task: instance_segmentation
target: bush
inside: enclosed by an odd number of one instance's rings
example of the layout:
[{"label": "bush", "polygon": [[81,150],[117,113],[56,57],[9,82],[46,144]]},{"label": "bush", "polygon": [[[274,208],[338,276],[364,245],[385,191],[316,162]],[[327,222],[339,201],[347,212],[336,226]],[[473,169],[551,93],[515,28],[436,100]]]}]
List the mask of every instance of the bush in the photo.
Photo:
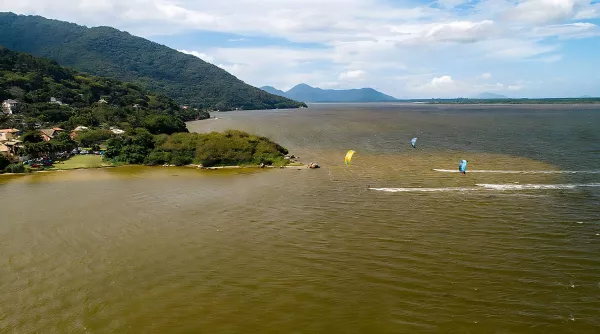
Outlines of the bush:
[{"label": "bush", "polygon": [[75,138],[82,146],[87,147],[103,142],[113,137],[113,133],[111,131],[102,129],[89,129],[91,130],[86,130],[78,132]]},{"label": "bush", "polygon": [[151,166],[157,165],[170,164],[171,160],[171,154],[168,152],[158,151],[154,151],[149,154],[144,163]]},{"label": "bush", "polygon": [[147,130],[153,134],[171,134],[177,132],[186,132],[188,131],[184,122],[180,119],[176,117],[169,116],[163,115],[152,115],[147,118],[144,122],[144,126]]},{"label": "bush", "polygon": [[9,165],[10,165],[10,160],[4,156],[5,155],[0,154],[0,171],[4,169]]},{"label": "bush", "polygon": [[5,170],[6,173],[25,173],[26,171],[24,164],[20,163],[16,163],[18,164],[11,164],[6,167]]},{"label": "bush", "polygon": [[38,143],[43,141],[43,138],[38,130],[32,130],[27,132],[22,135],[21,140],[25,143]]},{"label": "bush", "polygon": [[182,151],[180,152],[176,152],[172,153],[171,158],[170,164],[172,164],[178,166],[182,166],[187,165],[193,162],[194,158],[194,156],[193,152]]}]

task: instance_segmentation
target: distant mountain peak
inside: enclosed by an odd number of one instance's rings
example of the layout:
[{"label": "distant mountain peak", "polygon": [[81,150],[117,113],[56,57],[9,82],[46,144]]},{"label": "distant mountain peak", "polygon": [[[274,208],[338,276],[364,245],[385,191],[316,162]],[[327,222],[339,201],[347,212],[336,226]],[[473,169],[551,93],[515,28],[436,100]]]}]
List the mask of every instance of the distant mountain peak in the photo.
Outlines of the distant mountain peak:
[{"label": "distant mountain peak", "polygon": [[325,89],[314,87],[304,83],[301,83],[296,85],[286,92],[282,91],[270,86],[264,86],[260,88],[267,92],[289,98],[295,100],[305,102],[373,102],[396,101],[397,99],[391,96],[382,93],[370,87],[351,89]]},{"label": "distant mountain peak", "polygon": [[487,92],[483,92],[485,93],[483,93],[479,94],[473,98],[477,99],[505,99],[509,97],[503,95]]}]

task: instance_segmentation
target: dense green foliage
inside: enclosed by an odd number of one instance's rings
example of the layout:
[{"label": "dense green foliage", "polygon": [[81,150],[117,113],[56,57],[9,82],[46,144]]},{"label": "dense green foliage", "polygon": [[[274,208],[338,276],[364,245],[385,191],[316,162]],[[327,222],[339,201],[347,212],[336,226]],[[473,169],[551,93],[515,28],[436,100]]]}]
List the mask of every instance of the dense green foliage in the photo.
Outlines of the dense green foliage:
[{"label": "dense green foliage", "polygon": [[91,129],[87,130],[81,131],[77,133],[76,140],[84,147],[89,147],[95,144],[99,144],[113,137],[113,133],[111,131],[104,129]]},{"label": "dense green foliage", "polygon": [[23,153],[31,158],[35,158],[45,156],[51,156],[55,153],[60,152],[67,152],[72,150],[77,146],[77,142],[74,141],[67,132],[60,133],[49,141],[43,141],[38,131],[31,131],[24,134],[21,139],[22,139],[24,144]]},{"label": "dense green foliage", "polygon": [[16,164],[11,164],[5,167],[4,172],[9,173],[24,173],[27,171],[25,167],[22,163],[14,163]]},{"label": "dense green foliage", "polygon": [[206,167],[222,165],[242,165],[246,164],[285,165],[284,155],[288,153],[286,149],[264,137],[255,136],[241,131],[231,130],[221,133],[213,132],[205,134],[189,133],[176,133],[169,136],[164,134],[153,137],[146,129],[139,128],[134,130],[130,135],[124,137],[109,139],[104,159],[118,163],[140,164],[155,165],[169,164],[181,166],[188,164],[200,164]]},{"label": "dense green foliage", "polygon": [[181,103],[200,108],[216,110],[293,108],[307,105],[282,97],[273,95],[246,84],[224,70],[191,55],[184,54],[167,47],[113,28],[106,27],[88,28],[70,23],[47,19],[37,16],[24,16],[11,13],[0,13],[0,44],[9,48],[56,60],[61,64],[89,73],[135,83],[149,90],[164,93]]},{"label": "dense green foliage", "polygon": [[4,156],[5,155],[0,154],[0,171],[4,170],[7,166],[11,163],[9,159]]},{"label": "dense green foliage", "polygon": [[[27,129],[38,127],[48,127],[58,125],[66,129],[71,129],[79,125],[89,126],[146,127],[154,133],[187,132],[184,121],[199,118],[209,118],[208,113],[181,108],[174,100],[162,95],[152,95],[135,85],[114,80],[86,75],[59,66],[56,62],[0,47],[0,91],[3,97],[17,100],[19,102],[15,108],[15,116],[4,118],[0,126]],[[50,103],[52,96],[64,104]]]}]

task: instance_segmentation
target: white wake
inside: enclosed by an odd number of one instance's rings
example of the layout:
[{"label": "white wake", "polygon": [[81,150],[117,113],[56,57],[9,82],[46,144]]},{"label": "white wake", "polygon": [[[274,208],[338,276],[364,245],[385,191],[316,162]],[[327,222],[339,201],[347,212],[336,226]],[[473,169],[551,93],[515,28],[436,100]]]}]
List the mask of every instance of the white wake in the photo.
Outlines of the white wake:
[{"label": "white wake", "polygon": [[382,187],[376,188],[371,187],[370,190],[389,192],[454,192],[477,191],[511,191],[534,190],[558,190],[573,189],[585,187],[600,187],[600,183],[586,183],[584,184],[476,184],[475,187],[447,187],[431,188],[415,187],[393,188]]},{"label": "white wake", "polygon": [[[557,170],[467,170],[467,173],[487,173],[510,174],[600,174],[600,170],[574,170],[570,171],[566,170],[565,171]],[[459,170],[449,169],[434,169],[432,170],[438,172],[453,173],[459,173]]]}]

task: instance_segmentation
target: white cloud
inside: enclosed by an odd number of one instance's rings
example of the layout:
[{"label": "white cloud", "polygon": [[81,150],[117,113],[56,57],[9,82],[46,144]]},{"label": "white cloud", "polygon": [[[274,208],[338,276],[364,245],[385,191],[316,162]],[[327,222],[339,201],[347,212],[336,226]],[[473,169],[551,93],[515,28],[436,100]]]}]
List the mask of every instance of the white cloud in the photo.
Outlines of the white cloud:
[{"label": "white cloud", "polygon": [[432,41],[444,41],[464,43],[476,42],[476,41],[489,38],[494,34],[494,22],[490,20],[485,20],[480,22],[462,21],[456,21],[448,23],[438,24],[433,25],[425,34],[425,39]]},{"label": "white cloud", "polygon": [[538,41],[510,39],[502,39],[484,43],[480,45],[482,52],[483,50],[488,57],[499,59],[503,59],[522,60],[558,50],[559,46],[557,45],[544,45],[536,42]]},{"label": "white cloud", "polygon": [[520,85],[510,85],[506,88],[510,91],[517,91],[522,89],[524,87]]},{"label": "white cloud", "polygon": [[438,88],[446,86],[453,85],[454,83],[453,79],[449,76],[445,75],[447,76],[437,77],[433,78],[430,83],[430,86],[433,87]]},{"label": "white cloud", "polygon": [[412,96],[419,97],[424,97],[433,96],[443,98],[468,97],[476,95],[485,92],[505,93],[513,91],[524,89],[524,83],[520,81],[509,84],[504,84],[500,82],[492,83],[478,83],[476,77],[472,80],[457,80],[448,75],[442,76],[434,77],[424,83],[416,76],[413,81],[406,84],[405,89],[410,92]]},{"label": "white cloud", "polygon": [[[280,88],[290,87],[300,82],[344,88],[361,79],[361,85],[383,85],[392,94],[439,92],[439,86],[444,85],[450,94],[468,94],[470,90],[504,90],[518,85],[497,83],[481,84],[483,78],[488,82],[492,77],[484,74],[476,78],[480,83],[458,80],[462,74],[453,70],[468,63],[476,74],[490,70],[503,66],[502,80],[511,69],[517,76],[519,70],[513,67],[525,60],[545,63],[561,61],[560,51],[565,39],[598,37],[600,28],[587,20],[600,17],[600,4],[591,4],[589,0],[483,0],[475,2],[468,0],[437,0],[437,7],[408,1],[399,3],[385,0],[265,0],[260,2],[248,0],[210,1],[178,0],[0,0],[2,10],[28,14],[35,14],[91,26],[108,25],[144,36],[167,35],[186,31],[201,30],[235,34],[224,41],[229,47],[203,47],[202,41],[181,51],[218,65],[252,85],[270,84]],[[320,43],[323,48],[250,47],[248,43],[235,43],[246,40],[242,36],[282,38],[292,42]],[[407,81],[379,79],[405,77]],[[453,76],[444,74],[452,71]]]},{"label": "white cloud", "polygon": [[592,5],[587,7],[586,7],[578,12],[575,16],[574,19],[579,20],[592,19],[600,17],[600,3],[596,3]]},{"label": "white cloud", "polygon": [[339,80],[359,80],[364,78],[366,73],[362,70],[353,70],[349,71],[343,72],[339,75]]},{"label": "white cloud", "polygon": [[199,51],[191,51],[182,49],[177,51],[187,54],[192,55],[201,59],[205,61],[210,63],[214,62],[214,58],[206,54],[198,52]]},{"label": "white cloud", "polygon": [[551,25],[542,27],[534,28],[532,31],[532,35],[538,37],[549,37],[554,36],[563,39],[590,38],[588,37],[600,36],[600,27],[594,24],[590,23],[579,22],[577,23],[566,24],[560,25]]},{"label": "white cloud", "polygon": [[492,76],[492,74],[490,73],[483,73],[482,75],[481,73],[481,78],[486,79],[490,79]]},{"label": "white cloud", "polygon": [[541,24],[558,22],[570,19],[577,15],[580,9],[590,2],[587,0],[525,0],[509,10],[505,13],[505,17],[510,20]]}]

